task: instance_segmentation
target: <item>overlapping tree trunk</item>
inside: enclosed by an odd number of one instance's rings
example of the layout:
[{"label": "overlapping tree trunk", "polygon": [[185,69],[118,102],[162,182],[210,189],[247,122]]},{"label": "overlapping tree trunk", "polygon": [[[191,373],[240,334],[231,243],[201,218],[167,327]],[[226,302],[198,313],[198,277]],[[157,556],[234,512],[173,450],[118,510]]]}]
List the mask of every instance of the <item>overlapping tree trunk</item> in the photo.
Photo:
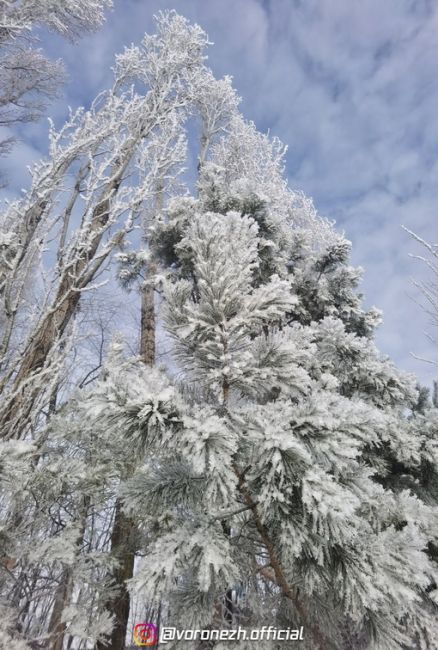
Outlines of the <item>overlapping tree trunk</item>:
[{"label": "overlapping tree trunk", "polygon": [[[98,256],[98,249],[105,232],[110,213],[110,199],[117,191],[130,158],[128,154],[106,185],[101,197],[94,209],[90,226],[90,234],[87,244],[78,244],[73,256],[73,263],[65,265],[56,294],[51,306],[42,319],[38,327],[29,340],[14,380],[9,398],[4,404],[0,416],[0,436],[7,439],[23,437],[29,417],[35,402],[44,385],[38,380],[38,373],[43,368],[47,358],[61,338],[72,319],[79,303],[82,290],[88,286],[111,251],[110,245]],[[113,245],[120,241],[124,233],[120,230],[119,237],[113,237]]]}]

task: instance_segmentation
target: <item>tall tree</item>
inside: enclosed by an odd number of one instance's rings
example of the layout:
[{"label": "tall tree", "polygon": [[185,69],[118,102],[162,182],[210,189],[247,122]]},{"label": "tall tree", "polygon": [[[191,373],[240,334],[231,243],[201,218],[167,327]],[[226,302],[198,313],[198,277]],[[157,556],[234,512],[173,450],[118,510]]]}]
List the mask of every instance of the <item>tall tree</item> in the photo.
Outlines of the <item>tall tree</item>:
[{"label": "tall tree", "polygon": [[[377,352],[371,338],[380,315],[374,310],[362,312],[357,291],[359,273],[348,265],[349,243],[336,234],[322,247],[318,230],[291,229],[278,216],[279,196],[257,195],[249,178],[235,178],[232,187],[226,179],[230,169],[206,164],[198,199],[172,206],[174,218],[163,228],[165,242],[173,231],[176,276],[166,289],[166,326],[175,342],[174,357],[184,374],[180,385],[164,389],[156,379],[143,398],[156,409],[146,427],[136,392],[137,408],[105,402],[96,413],[101,426],[109,426],[114,417],[120,429],[124,418],[148,450],[146,463],[123,488],[127,510],[143,518],[145,528],[154,532],[148,543],[148,556],[132,584],[152,598],[168,600],[173,624],[201,626],[210,623],[215,604],[237,583],[245,584],[247,623],[262,622],[279,626],[304,625],[307,632],[306,648],[351,647],[403,648],[419,638],[431,648],[437,631],[433,616],[426,615],[436,569],[435,560],[424,550],[436,536],[436,506],[412,489],[392,489],[386,481],[385,457],[417,459],[423,442],[404,415],[416,398],[414,383]],[[278,647],[272,639],[265,647]]]},{"label": "tall tree", "polygon": [[[23,436],[35,421],[56,379],[56,351],[72,323],[82,292],[88,289],[115,247],[121,244],[126,233],[134,227],[144,204],[156,194],[157,181],[162,175],[162,169],[173,169],[185,159],[184,139],[175,135],[176,114],[191,105],[193,88],[199,83],[199,76],[203,68],[201,50],[207,38],[199,27],[190,27],[185,20],[174,14],[162,14],[158,20],[158,35],[145,37],[141,48],[131,48],[117,58],[114,89],[100,96],[89,111],[78,110],[58,133],[52,130],[50,160],[36,165],[33,171],[32,187],[23,198],[11,204],[2,217],[2,243],[0,269],[0,294],[4,309],[1,350],[2,375],[1,384],[0,434],[6,438]],[[40,309],[28,304],[25,294],[33,264],[42,253],[57,226],[60,247],[57,266],[52,267]],[[129,86],[134,79],[143,92],[139,93]]]}]

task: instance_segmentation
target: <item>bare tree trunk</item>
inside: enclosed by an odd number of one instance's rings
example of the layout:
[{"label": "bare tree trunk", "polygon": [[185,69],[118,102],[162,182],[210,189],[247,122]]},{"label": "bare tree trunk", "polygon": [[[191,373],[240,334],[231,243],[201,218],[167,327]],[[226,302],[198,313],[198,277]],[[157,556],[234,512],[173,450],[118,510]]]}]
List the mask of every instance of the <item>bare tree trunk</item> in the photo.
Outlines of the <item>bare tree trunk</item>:
[{"label": "bare tree trunk", "polygon": [[[155,311],[155,300],[154,277],[157,272],[157,265],[156,261],[152,259],[148,266],[146,287],[141,292],[140,352],[141,358],[146,365],[151,366],[155,365],[155,348],[156,344],[155,337],[156,326]],[[163,207],[164,184],[161,179],[156,182],[156,189],[155,202],[151,216],[153,220],[162,211]],[[143,221],[143,237],[147,238],[147,222]]]},{"label": "bare tree trunk", "polygon": [[66,627],[66,623],[62,621],[62,614],[71,597],[73,586],[71,567],[67,567],[62,574],[61,581],[56,591],[54,604],[49,624],[49,633],[52,638],[50,645],[50,650],[62,650],[63,646],[64,638]]},{"label": "bare tree trunk", "polygon": [[[141,308],[140,353],[142,359],[145,364],[152,366],[155,362],[155,317],[154,288],[151,284],[141,291]],[[150,278],[156,273],[156,265],[151,263],[148,274]]]},{"label": "bare tree trunk", "polygon": [[115,508],[115,514],[113,528],[111,536],[111,553],[118,562],[117,566],[112,575],[114,585],[117,589],[117,593],[106,602],[106,608],[114,618],[114,626],[109,639],[105,641],[99,641],[96,645],[96,650],[124,650],[130,609],[130,596],[125,582],[133,576],[135,557],[134,537],[135,533],[135,521],[124,514],[121,501],[117,500]]}]

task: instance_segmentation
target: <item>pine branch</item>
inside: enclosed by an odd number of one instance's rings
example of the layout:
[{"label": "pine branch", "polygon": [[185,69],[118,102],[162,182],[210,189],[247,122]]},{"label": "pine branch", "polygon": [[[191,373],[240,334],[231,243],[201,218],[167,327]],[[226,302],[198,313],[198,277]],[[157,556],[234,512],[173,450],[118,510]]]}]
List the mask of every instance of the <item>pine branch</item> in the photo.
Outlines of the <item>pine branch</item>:
[{"label": "pine branch", "polygon": [[256,503],[246,485],[241,472],[236,463],[233,463],[233,470],[238,480],[238,488],[244,499],[252,513],[255,526],[267,550],[274,575],[265,570],[261,572],[271,581],[275,582],[285,596],[290,599],[306,626],[310,629],[312,635],[319,650],[327,650],[331,648],[336,649],[335,645],[322,633],[318,626],[309,620],[309,616],[297,593],[297,590],[288,583],[268,530],[261,520]]}]

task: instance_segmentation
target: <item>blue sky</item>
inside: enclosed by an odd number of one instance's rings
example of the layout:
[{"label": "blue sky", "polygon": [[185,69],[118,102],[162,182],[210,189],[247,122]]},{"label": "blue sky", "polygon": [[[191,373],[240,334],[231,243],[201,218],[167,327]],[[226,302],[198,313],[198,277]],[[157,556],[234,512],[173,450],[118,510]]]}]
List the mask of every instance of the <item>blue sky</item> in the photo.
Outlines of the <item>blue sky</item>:
[{"label": "blue sky", "polygon": [[[72,46],[55,35],[41,34],[42,46],[51,56],[63,58],[70,76],[62,95],[47,111],[60,124],[68,107],[86,104],[111,82],[111,68],[114,54],[133,42],[139,42],[145,31],[153,31],[153,13],[171,7],[200,24],[215,44],[209,49],[209,63],[217,77],[230,73],[242,100],[241,111],[263,131],[269,130],[288,145],[287,172],[291,186],[312,197],[319,212],[335,221],[353,243],[353,264],[364,267],[363,291],[367,305],[375,305],[384,310],[384,323],[377,334],[378,347],[404,369],[413,371],[428,384],[438,371],[412,357],[410,353],[438,360],[438,348],[432,348],[423,332],[430,331],[426,317],[414,300],[419,294],[410,284],[410,277],[427,277],[421,266],[408,256],[420,249],[401,228],[401,223],[435,243],[438,239],[438,3],[431,0],[173,0],[115,0],[104,29]],[[18,133],[21,141],[8,160],[11,184],[7,196],[27,185],[25,166],[47,152],[47,124],[43,121],[39,126],[27,126]]]}]

